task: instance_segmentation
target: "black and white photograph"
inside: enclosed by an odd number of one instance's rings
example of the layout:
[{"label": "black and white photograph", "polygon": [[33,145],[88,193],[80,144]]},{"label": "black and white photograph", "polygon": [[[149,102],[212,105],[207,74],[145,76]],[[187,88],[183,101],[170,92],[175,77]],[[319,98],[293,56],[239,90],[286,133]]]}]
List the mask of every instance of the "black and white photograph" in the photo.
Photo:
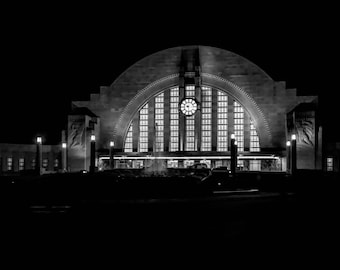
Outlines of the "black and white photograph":
[{"label": "black and white photograph", "polygon": [[45,267],[127,267],[183,267],[245,266],[273,268],[316,265],[326,269],[336,261],[339,224],[338,218],[340,153],[338,64],[339,58],[338,23],[334,7],[283,5],[250,7],[203,2],[186,3],[161,2],[153,4],[134,3],[103,5],[22,4],[5,6],[3,10],[1,38],[1,82],[0,111],[2,120],[0,136],[1,243],[3,256],[14,267],[19,263]]}]

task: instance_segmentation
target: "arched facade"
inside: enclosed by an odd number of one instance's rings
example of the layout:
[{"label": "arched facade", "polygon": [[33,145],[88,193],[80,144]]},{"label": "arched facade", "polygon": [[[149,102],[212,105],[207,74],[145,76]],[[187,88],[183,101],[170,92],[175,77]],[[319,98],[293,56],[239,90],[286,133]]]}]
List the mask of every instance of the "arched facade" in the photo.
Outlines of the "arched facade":
[{"label": "arched facade", "polygon": [[[282,153],[285,149],[286,135],[286,116],[297,104],[312,101],[315,97],[297,96],[295,89],[286,89],[285,82],[276,82],[254,63],[234,53],[222,49],[205,46],[187,46],[167,49],[143,58],[125,71],[109,87],[101,87],[100,93],[91,95],[90,101],[76,101],[72,103],[76,107],[86,107],[98,117],[100,124],[95,127],[98,137],[99,156],[105,157],[105,151],[112,139],[115,143],[114,151],[117,160],[142,161],[145,166],[145,160],[150,159],[155,153],[165,161],[174,160],[187,160],[193,157],[194,163],[198,160],[210,160],[210,166],[214,166],[229,158],[229,139],[241,126],[235,122],[242,122],[243,135],[244,140],[241,159],[248,160],[266,159],[281,163]],[[187,115],[181,111],[181,102],[188,97],[197,103],[197,110],[193,116]],[[178,151],[171,151],[171,140],[176,137],[171,135],[171,123],[177,122],[172,117],[176,117],[173,108],[176,108],[178,115],[178,127],[173,126],[174,130],[178,128]],[[219,115],[219,95],[226,97],[227,101],[225,108],[227,114]],[[250,151],[250,141],[255,138],[255,133],[259,141],[260,151]],[[223,151],[219,151],[218,140],[226,140],[226,147]],[[239,115],[237,110],[241,110],[244,115],[243,119],[238,120],[234,115]],[[206,130],[202,129],[208,118],[211,120],[210,127],[206,126]],[[189,140],[193,140],[194,147],[186,147]],[[218,124],[218,121],[226,123],[226,128]],[[162,142],[161,151],[156,147]],[[162,136],[157,136],[161,132],[156,129],[162,129]],[[162,118],[162,125],[156,122]],[[195,129],[193,135],[188,129]],[[204,148],[208,144],[212,146]],[[146,145],[142,146],[143,140]],[[127,149],[126,144],[130,145]]]},{"label": "arched facade", "polygon": [[[272,137],[268,123],[266,118],[261,110],[254,100],[243,90],[233,83],[217,76],[209,74],[202,74],[202,83],[207,87],[225,92],[229,97],[241,104],[253,121],[258,130],[261,141],[261,145],[266,148],[270,147],[272,142]],[[133,117],[143,104],[159,93],[166,91],[164,90],[178,85],[179,79],[179,74],[174,74],[158,81],[150,85],[138,92],[138,93],[128,104],[124,109],[116,125],[115,129],[114,138],[117,143],[117,148],[123,148],[123,141],[128,129],[128,123],[130,123]]]}]

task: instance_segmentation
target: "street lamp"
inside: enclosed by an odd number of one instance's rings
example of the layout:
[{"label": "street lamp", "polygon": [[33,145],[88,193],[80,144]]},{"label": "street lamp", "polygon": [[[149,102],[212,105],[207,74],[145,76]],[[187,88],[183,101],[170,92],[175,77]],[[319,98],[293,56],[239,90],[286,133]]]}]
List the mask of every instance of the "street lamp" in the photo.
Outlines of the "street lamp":
[{"label": "street lamp", "polygon": [[109,165],[110,169],[113,169],[114,167],[114,162],[113,158],[114,150],[114,141],[110,141],[110,145],[109,143],[110,147],[109,150],[110,150],[109,154],[110,160]]},{"label": "street lamp", "polygon": [[92,134],[90,138],[91,142],[90,155],[90,173],[94,173],[95,169],[95,156],[96,138],[94,134]]},{"label": "street lamp", "polygon": [[38,175],[41,175],[42,169],[42,138],[41,136],[37,136],[36,139],[36,165],[35,169]]},{"label": "street lamp", "polygon": [[291,167],[291,141],[287,141],[286,144],[287,161],[287,168],[286,170],[289,174]]},{"label": "street lamp", "polygon": [[296,134],[292,134],[291,137],[291,173],[294,174],[296,170],[297,166],[297,155],[296,142],[296,138],[297,140]]},{"label": "street lamp", "polygon": [[238,145],[237,147],[238,143],[237,140],[235,140],[234,145],[235,151],[234,149],[235,153],[234,156],[235,154],[235,171],[238,166],[238,158],[237,160],[238,152]]},{"label": "street lamp", "polygon": [[231,134],[231,165],[231,173],[233,177],[235,176],[236,168],[237,160],[236,162],[237,156],[236,152],[237,148],[237,141],[235,139],[235,134]]},{"label": "street lamp", "polygon": [[42,144],[42,137],[41,136],[37,136],[36,140],[37,144]]},{"label": "street lamp", "polygon": [[64,142],[62,144],[62,168],[63,172],[66,172],[67,170],[67,144],[68,143]]}]

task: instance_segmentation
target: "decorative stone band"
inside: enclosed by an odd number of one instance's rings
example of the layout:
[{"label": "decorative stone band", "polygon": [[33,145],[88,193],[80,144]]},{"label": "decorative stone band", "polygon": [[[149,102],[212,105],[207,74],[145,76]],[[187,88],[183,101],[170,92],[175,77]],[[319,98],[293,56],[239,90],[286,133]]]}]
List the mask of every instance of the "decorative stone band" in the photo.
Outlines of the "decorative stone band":
[{"label": "decorative stone band", "polygon": [[[252,118],[256,127],[257,127],[261,147],[271,147],[272,137],[268,123],[263,113],[258,105],[252,97],[247,92],[237,85],[221,77],[212,74],[202,73],[202,84],[221,90],[225,92],[239,102],[249,114]],[[167,89],[179,85],[179,72],[159,79],[142,89],[132,98],[123,111],[115,126],[113,136],[116,143],[116,147],[122,149],[123,147],[124,139],[134,115],[140,110],[149,99]]]}]

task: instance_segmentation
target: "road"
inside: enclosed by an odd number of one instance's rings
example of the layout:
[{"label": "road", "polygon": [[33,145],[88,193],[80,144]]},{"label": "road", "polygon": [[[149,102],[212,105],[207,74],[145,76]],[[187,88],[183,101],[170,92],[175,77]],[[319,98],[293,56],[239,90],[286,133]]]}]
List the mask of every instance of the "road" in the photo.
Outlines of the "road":
[{"label": "road", "polygon": [[[6,225],[2,231],[7,248],[29,254],[29,256],[52,256],[62,254],[61,260],[69,256],[74,261],[76,257],[75,252],[83,254],[82,259],[87,256],[99,258],[105,253],[105,258],[111,257],[118,261],[123,260],[127,265],[137,262],[132,258],[159,257],[176,260],[181,258],[187,261],[191,258],[196,262],[200,260],[236,260],[236,258],[255,258],[265,261],[271,258],[290,260],[297,259],[303,260],[302,251],[308,251],[310,256],[329,248],[331,244],[336,244],[338,223],[332,202],[328,201],[322,203],[292,194],[284,196],[277,193],[251,191],[240,193],[216,193],[210,196],[190,198],[104,200],[86,200],[73,205],[29,205],[28,211],[13,213],[6,218]],[[38,246],[31,254],[33,246]]]}]

